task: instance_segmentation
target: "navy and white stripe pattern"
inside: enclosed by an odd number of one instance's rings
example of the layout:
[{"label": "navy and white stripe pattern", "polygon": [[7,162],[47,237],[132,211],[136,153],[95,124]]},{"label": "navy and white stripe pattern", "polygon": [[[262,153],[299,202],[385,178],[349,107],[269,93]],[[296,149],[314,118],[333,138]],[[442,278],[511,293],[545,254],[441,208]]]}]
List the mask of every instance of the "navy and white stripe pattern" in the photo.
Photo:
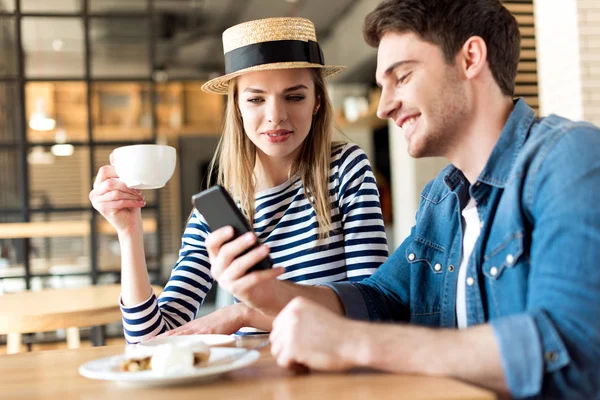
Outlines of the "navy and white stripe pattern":
[{"label": "navy and white stripe pattern", "polygon": [[[387,258],[388,251],[378,192],[370,164],[364,152],[355,144],[344,144],[333,147],[329,187],[332,223],[332,232],[330,238],[318,243],[318,226],[315,211],[305,196],[301,179],[297,176],[283,184],[256,194],[254,228],[261,242],[269,245],[274,265],[287,268],[281,279],[307,285],[349,280],[359,281],[371,275]],[[153,295],[143,303],[132,307],[122,307],[125,336],[129,343],[136,343],[193,320],[213,282],[208,255],[204,245],[205,238],[210,231],[201,215],[195,209],[183,235],[179,257],[166,286],[158,299]]]}]

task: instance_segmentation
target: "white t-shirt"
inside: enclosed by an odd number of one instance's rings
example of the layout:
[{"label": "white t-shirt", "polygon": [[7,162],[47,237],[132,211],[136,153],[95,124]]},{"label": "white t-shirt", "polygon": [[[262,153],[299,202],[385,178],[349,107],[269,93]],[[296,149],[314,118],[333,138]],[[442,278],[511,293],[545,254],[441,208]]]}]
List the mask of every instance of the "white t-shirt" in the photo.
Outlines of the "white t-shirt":
[{"label": "white t-shirt", "polygon": [[467,327],[466,296],[465,298],[467,279],[467,266],[476,242],[480,234],[481,229],[480,222],[475,201],[472,198],[462,211],[462,218],[464,230],[463,233],[463,242],[461,260],[458,271],[456,301],[456,314],[458,327],[462,329]]}]

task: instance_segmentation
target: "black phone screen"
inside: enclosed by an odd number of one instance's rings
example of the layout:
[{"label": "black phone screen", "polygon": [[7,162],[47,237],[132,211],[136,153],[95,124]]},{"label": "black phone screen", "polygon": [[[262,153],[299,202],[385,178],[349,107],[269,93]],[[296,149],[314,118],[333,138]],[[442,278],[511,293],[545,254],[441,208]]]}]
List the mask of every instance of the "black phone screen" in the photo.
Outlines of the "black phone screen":
[{"label": "black phone screen", "polygon": [[[234,239],[252,230],[251,226],[245,217],[238,208],[226,189],[218,185],[216,185],[208,189],[193,196],[192,201],[196,209],[202,214],[212,231],[227,226],[232,226],[234,230]],[[272,259],[268,256],[249,270],[248,273],[259,270],[270,269],[273,265]],[[258,241],[254,246],[242,254],[244,254],[259,246]]]}]

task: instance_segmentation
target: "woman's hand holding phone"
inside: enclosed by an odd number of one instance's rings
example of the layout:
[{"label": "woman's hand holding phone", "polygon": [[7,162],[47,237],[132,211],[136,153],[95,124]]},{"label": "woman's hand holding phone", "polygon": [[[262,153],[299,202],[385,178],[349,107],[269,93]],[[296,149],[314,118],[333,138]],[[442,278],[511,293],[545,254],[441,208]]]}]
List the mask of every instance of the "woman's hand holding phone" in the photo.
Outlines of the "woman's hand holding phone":
[{"label": "woman's hand holding phone", "polygon": [[206,238],[206,245],[211,265],[211,273],[221,286],[250,307],[262,310],[268,310],[277,300],[276,289],[277,285],[282,283],[275,279],[286,270],[282,267],[246,273],[269,254],[269,247],[263,244],[243,254],[247,250],[254,246],[257,240],[256,235],[252,232],[248,232],[233,240],[235,235],[233,227],[227,226],[214,231]]}]

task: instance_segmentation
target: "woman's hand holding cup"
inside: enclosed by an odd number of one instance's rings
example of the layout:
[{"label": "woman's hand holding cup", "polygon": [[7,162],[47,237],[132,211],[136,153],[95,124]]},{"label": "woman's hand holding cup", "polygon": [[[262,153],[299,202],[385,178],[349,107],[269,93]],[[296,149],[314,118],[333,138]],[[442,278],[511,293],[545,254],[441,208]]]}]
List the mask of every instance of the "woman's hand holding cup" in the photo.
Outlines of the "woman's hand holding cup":
[{"label": "woman's hand holding cup", "polygon": [[119,235],[142,231],[141,207],[146,205],[140,189],[157,189],[163,187],[171,177],[175,169],[176,163],[176,149],[170,146],[154,144],[143,144],[119,147],[110,154],[110,165],[101,167],[89,197],[93,206],[117,231]]},{"label": "woman's hand holding cup", "polygon": [[[113,165],[104,165],[100,168],[93,186],[93,190],[89,193],[89,198],[93,206],[117,231],[119,235],[128,233],[137,228],[141,229],[142,224],[141,209],[146,203],[140,189],[129,188],[124,182],[120,180]],[[112,153],[111,155],[111,164],[112,164]]]}]

